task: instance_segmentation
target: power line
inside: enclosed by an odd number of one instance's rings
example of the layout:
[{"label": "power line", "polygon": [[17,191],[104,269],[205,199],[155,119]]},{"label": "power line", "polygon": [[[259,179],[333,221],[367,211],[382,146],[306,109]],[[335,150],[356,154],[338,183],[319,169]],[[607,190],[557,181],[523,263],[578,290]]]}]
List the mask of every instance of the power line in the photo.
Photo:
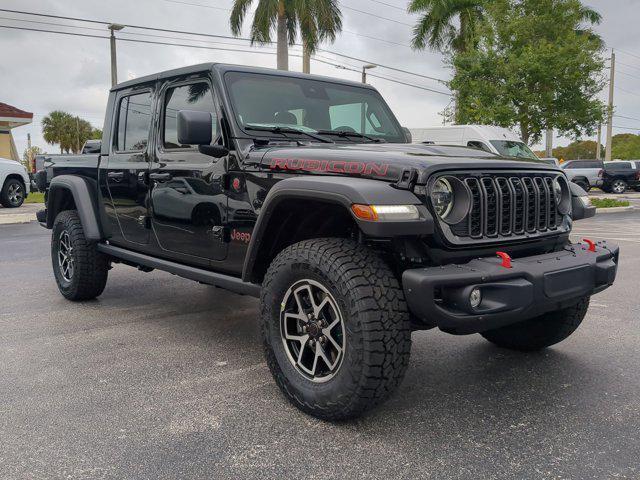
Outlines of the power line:
[{"label": "power line", "polygon": [[636,93],[637,92],[630,91],[616,85],[615,88],[615,89],[623,92],[629,94],[640,97],[640,94]]},{"label": "power line", "polygon": [[[226,51],[249,53],[264,54],[274,55],[277,53],[270,51],[266,51],[243,49],[234,49],[219,47],[211,47],[198,45],[194,45],[173,43],[153,41],[137,39],[119,38],[118,41],[142,43],[149,44],[195,48],[202,49]],[[5,25],[0,25],[0,28],[48,33],[59,34],[71,36],[77,36],[102,39],[109,39],[109,36],[102,36],[69,32],[65,32],[49,30],[24,27],[9,26]]]},{"label": "power line", "polygon": [[408,23],[382,16],[378,15],[368,12],[344,5],[341,5],[341,8],[357,12],[366,15],[380,19],[399,24],[406,26],[413,27],[413,25]]},{"label": "power line", "polygon": [[622,53],[635,58],[640,59],[640,56],[617,48],[616,47],[615,51],[621,53]]},{"label": "power line", "polygon": [[229,12],[232,10],[227,8],[226,8],[207,5],[196,4],[183,1],[175,0],[162,0],[168,3],[181,4],[183,5],[194,6],[205,8],[220,10]]},{"label": "power line", "polygon": [[[276,53],[272,51],[260,51],[244,49],[236,49],[174,43],[145,40],[137,39],[119,38],[119,41],[131,42],[167,46],[173,46],[211,50],[262,54],[275,55]],[[102,39],[108,39],[108,36],[103,36],[79,33],[71,32],[65,32],[50,30],[14,26],[0,25],[0,28],[46,33]],[[408,86],[430,92],[449,96],[450,94],[426,87],[421,86],[395,79],[373,74],[369,74],[370,76]],[[348,70],[359,72],[360,70],[345,67],[318,59],[313,59],[316,61]],[[293,55],[291,56],[300,58],[302,55]]]},{"label": "power line", "polygon": [[613,117],[621,118],[626,119],[640,121],[640,118],[626,116],[615,114],[613,114]]},{"label": "power line", "polygon": [[634,131],[640,131],[640,127],[635,128],[624,126],[622,126],[612,125],[612,128],[622,129]]},{"label": "power line", "polygon": [[[251,42],[251,38],[239,37],[192,32],[181,30],[165,29],[154,27],[133,25],[131,24],[124,24],[124,26],[130,28],[188,35],[235,40],[242,40]],[[374,64],[379,67],[439,82],[445,84],[445,80],[413,72],[392,67],[368,60],[362,59],[325,49],[317,49],[337,56],[368,64]],[[74,17],[70,17],[48,14],[42,14],[38,13],[5,9],[0,9],[0,12],[5,12],[19,14],[36,16],[91,23],[105,25],[109,25],[113,22],[108,22]],[[267,42],[271,44],[276,42]]]},{"label": "power line", "polygon": [[376,3],[395,9],[402,11],[406,13],[407,12],[405,8],[399,7],[395,5],[390,4],[379,0],[368,0],[375,3]]},{"label": "power line", "polygon": [[627,73],[623,71],[618,70],[618,72],[616,72],[626,76],[640,80],[640,76],[635,75]]},{"label": "power line", "polygon": [[640,70],[640,66],[627,64],[616,60],[616,62],[619,66],[620,65],[631,68]]}]

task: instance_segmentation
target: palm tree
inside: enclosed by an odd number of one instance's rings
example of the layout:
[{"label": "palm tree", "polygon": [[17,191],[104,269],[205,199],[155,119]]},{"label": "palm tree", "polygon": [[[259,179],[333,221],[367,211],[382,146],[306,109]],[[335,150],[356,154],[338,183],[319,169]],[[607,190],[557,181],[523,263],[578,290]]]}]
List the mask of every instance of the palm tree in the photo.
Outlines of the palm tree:
[{"label": "palm tree", "polygon": [[[252,43],[266,44],[271,42],[272,31],[275,27],[277,39],[277,69],[288,70],[288,45],[294,45],[299,28],[303,43],[303,71],[308,73],[310,68],[310,56],[321,42],[326,40],[333,41],[342,28],[342,20],[337,0],[258,0],[257,6],[253,19],[250,36]],[[232,33],[236,36],[240,36],[243,21],[253,0],[235,0],[230,19]]]},{"label": "palm tree", "polygon": [[311,56],[316,50],[319,44],[325,41],[334,42],[338,33],[342,30],[342,17],[337,0],[297,0],[296,11],[297,20],[300,29],[303,45],[303,73],[310,73],[310,60]]},{"label": "palm tree", "polygon": [[[476,47],[478,43],[477,32],[478,23],[485,16],[485,6],[490,0],[411,0],[407,12],[423,14],[413,30],[412,48],[419,50],[427,48],[440,51],[451,48],[458,53],[465,52]],[[459,21],[458,29],[453,23],[457,17]]]},{"label": "palm tree", "polygon": [[71,148],[72,145],[70,141],[69,134],[70,127],[73,120],[73,116],[66,112],[60,111],[53,111],[43,118],[42,122],[43,136],[44,140],[50,144],[59,144],[61,155],[66,149],[67,153]]},{"label": "palm tree", "polygon": [[[295,42],[296,33],[295,28],[294,0],[258,0],[257,6],[251,28],[251,43],[267,44],[271,42],[271,32],[275,26],[277,34],[277,68],[281,70],[288,70],[288,45]],[[254,0],[234,0],[230,19],[231,29],[234,36],[240,36],[242,24],[248,9]]]}]

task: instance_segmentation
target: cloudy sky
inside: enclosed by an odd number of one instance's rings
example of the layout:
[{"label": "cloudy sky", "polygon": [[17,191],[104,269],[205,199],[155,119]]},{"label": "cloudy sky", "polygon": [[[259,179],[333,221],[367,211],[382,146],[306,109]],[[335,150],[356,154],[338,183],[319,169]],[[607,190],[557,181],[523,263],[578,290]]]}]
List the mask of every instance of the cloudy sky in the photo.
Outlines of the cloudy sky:
[{"label": "cloudy sky", "polygon": [[[44,115],[55,109],[62,109],[85,118],[98,128],[102,126],[110,80],[108,40],[0,28],[0,49],[3,59],[0,65],[0,101],[34,113],[34,124],[13,130],[19,152],[27,146],[27,133],[31,134],[33,144],[55,154],[57,147],[45,144],[41,134],[41,122]],[[408,46],[415,17],[404,12],[407,0],[341,0],[344,31],[334,44],[322,46],[327,50],[436,78],[447,79],[450,73],[443,64],[441,55],[431,52],[414,52]],[[231,0],[1,0],[0,8],[175,30],[230,36],[228,19]],[[617,77],[615,133],[632,132],[640,127],[640,31],[637,27],[640,16],[640,0],[587,0],[587,4],[603,14],[603,23],[597,28],[609,47],[617,49],[618,73]],[[235,52],[127,42],[118,42],[118,64],[120,81],[180,66],[210,61],[276,67],[272,48],[253,48],[251,52]],[[370,83],[377,87],[390,104],[404,126],[422,127],[442,123],[440,113],[449,102],[448,96],[370,76]],[[101,36],[107,36],[106,28],[102,25],[0,12],[0,25],[63,31]],[[231,49],[249,49],[247,42],[211,38],[198,42],[185,35],[128,28],[118,34],[120,38],[188,44]],[[441,91],[446,89],[436,81],[378,67],[370,73]],[[312,72],[358,81],[360,73],[312,61]],[[358,71],[364,62],[343,58],[323,50],[319,55],[323,60]],[[294,56],[289,60],[291,70],[301,70],[301,59]],[[567,144],[568,139],[556,139],[556,144]],[[293,48],[290,54],[299,55],[299,49]]]}]

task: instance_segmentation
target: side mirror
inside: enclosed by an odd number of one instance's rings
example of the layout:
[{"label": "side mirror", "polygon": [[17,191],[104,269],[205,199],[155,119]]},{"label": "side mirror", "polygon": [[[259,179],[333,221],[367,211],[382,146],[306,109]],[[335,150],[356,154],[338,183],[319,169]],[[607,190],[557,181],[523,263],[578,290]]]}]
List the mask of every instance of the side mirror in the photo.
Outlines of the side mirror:
[{"label": "side mirror", "polygon": [[177,132],[178,142],[183,145],[209,145],[212,140],[212,129],[213,123],[211,113],[207,112],[186,110],[180,110],[177,115]]},{"label": "side mirror", "polygon": [[407,127],[402,127],[402,131],[403,131],[407,140],[407,143],[412,143],[412,135],[410,131]]}]

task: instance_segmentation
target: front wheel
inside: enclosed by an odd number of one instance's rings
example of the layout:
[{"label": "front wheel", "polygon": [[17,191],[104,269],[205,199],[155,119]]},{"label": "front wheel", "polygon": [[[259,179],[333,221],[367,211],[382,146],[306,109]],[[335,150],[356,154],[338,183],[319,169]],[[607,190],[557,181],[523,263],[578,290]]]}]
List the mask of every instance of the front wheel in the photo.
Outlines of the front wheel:
[{"label": "front wheel", "polygon": [[576,305],[563,309],[547,313],[541,316],[521,322],[481,333],[484,338],[500,347],[522,351],[533,351],[542,349],[558,343],[566,339],[578,328],[585,316],[589,306],[589,297],[583,297]]},{"label": "front wheel", "polygon": [[51,255],[55,279],[60,292],[65,298],[75,301],[93,299],[102,293],[106,284],[109,266],[109,259],[104,255],[97,251],[95,243],[89,241],[85,238],[83,228],[77,213],[74,209],[59,213],[56,218],[52,230]]},{"label": "front wheel", "polygon": [[386,399],[401,382],[408,364],[410,352],[410,321],[402,289],[392,272],[377,253],[350,240],[329,238],[304,241],[286,248],[274,259],[264,279],[261,300],[262,335],[267,363],[278,385],[286,397],[302,411],[323,419],[338,420],[356,417]]}]

